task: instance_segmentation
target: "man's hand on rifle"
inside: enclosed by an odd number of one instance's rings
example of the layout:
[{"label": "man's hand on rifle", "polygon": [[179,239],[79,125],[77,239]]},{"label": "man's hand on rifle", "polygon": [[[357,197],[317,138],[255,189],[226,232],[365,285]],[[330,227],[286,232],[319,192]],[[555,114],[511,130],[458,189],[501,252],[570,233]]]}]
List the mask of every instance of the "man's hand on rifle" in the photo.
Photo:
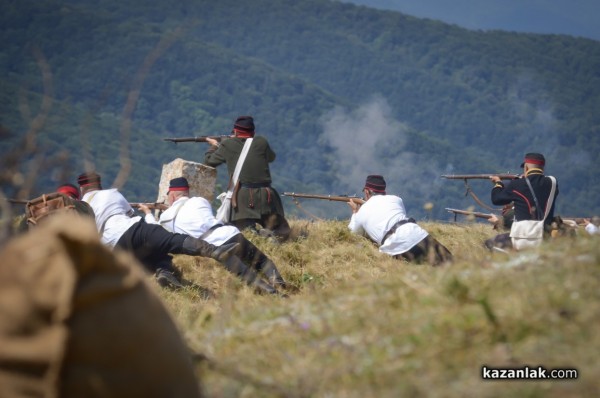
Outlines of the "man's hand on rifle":
[{"label": "man's hand on rifle", "polygon": [[219,143],[216,139],[207,137],[206,140],[207,143],[212,146],[218,148],[220,144]]},{"label": "man's hand on rifle", "polygon": [[138,209],[146,215],[151,213],[151,211],[149,207],[147,205],[143,204],[139,204]]},{"label": "man's hand on rifle", "polygon": [[356,202],[352,199],[351,199],[347,202],[349,206],[352,210],[352,213],[356,213],[359,209],[360,208],[360,204]]},{"label": "man's hand on rifle", "polygon": [[495,184],[499,182],[501,182],[501,180],[499,176],[491,176],[489,177],[491,181]]},{"label": "man's hand on rifle", "polygon": [[491,214],[491,216],[486,220],[489,222],[493,225],[493,229],[496,230],[501,230],[504,221],[502,216],[499,216],[495,214]]},{"label": "man's hand on rifle", "polygon": [[498,216],[494,214],[490,214],[492,215],[488,218],[487,217],[487,221],[493,224],[496,224],[499,220]]}]

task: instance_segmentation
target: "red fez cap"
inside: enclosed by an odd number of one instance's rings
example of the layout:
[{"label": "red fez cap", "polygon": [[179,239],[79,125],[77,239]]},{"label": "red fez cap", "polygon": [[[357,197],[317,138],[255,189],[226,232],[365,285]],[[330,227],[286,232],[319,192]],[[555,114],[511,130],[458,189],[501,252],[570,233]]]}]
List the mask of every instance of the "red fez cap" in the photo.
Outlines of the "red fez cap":
[{"label": "red fez cap", "polygon": [[64,183],[66,184],[63,184],[57,188],[57,192],[62,193],[71,197],[78,200],[80,199],[80,193],[78,188],[74,185],[69,183]]},{"label": "red fez cap", "polygon": [[85,173],[81,174],[78,178],[78,185],[83,186],[96,183],[100,184],[101,183],[101,179],[100,175],[94,172],[88,172],[90,173]]},{"label": "red fez cap", "polygon": [[386,183],[384,179],[383,176],[379,175],[369,175],[366,180],[365,187],[363,188],[366,188],[374,192],[379,193],[384,193],[385,195]]},{"label": "red fez cap", "polygon": [[255,131],[255,127],[252,116],[239,116],[234,123],[234,127],[233,131],[236,136],[246,138],[254,136]]},{"label": "red fez cap", "polygon": [[545,164],[545,159],[543,155],[539,153],[527,153],[525,156],[524,160],[520,167],[524,167],[524,164],[527,163],[538,165],[543,167]]},{"label": "red fez cap", "polygon": [[169,187],[169,191],[184,191],[189,190],[189,185],[187,179],[183,177],[178,177],[180,178],[175,178],[170,180]]}]

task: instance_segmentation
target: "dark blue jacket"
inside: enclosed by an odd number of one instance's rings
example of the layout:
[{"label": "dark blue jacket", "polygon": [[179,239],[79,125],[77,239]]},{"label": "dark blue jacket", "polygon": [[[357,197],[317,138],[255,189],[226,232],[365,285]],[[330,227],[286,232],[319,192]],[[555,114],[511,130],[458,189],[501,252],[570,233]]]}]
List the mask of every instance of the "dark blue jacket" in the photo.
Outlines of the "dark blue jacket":
[{"label": "dark blue jacket", "polygon": [[[534,199],[530,189],[527,184],[524,177],[518,179],[512,180],[505,185],[501,182],[496,184],[491,193],[491,200],[494,205],[505,205],[514,202],[515,220],[517,221],[537,219],[542,219],[544,215],[551,190],[551,179],[543,175],[543,171],[539,169],[531,169],[527,176],[534,191],[541,209],[536,216],[536,208]],[[554,216],[555,201],[558,194],[558,183],[557,185],[554,200],[548,216],[545,223],[550,224]]]}]

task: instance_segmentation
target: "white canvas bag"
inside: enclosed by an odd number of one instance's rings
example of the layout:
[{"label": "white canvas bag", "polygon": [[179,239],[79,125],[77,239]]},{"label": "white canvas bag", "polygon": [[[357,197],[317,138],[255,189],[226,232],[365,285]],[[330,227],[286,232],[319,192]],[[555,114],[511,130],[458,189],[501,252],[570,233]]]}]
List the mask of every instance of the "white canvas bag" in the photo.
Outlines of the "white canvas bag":
[{"label": "white canvas bag", "polygon": [[235,168],[234,172],[229,189],[225,192],[222,192],[217,198],[222,202],[216,213],[216,219],[217,219],[224,223],[228,223],[231,219],[231,201],[235,187],[236,186],[241,169],[245,160],[251,144],[254,138],[247,138]]},{"label": "white canvas bag", "polygon": [[[556,185],[555,177],[549,176],[552,182],[552,186],[545,213],[542,220],[525,220],[513,222],[510,233],[511,240],[514,249],[519,250],[535,247],[540,245],[543,239],[544,227],[544,221],[547,218],[553,203]],[[527,181],[536,202],[536,207],[539,208],[535,194],[531,188],[528,179]]]}]

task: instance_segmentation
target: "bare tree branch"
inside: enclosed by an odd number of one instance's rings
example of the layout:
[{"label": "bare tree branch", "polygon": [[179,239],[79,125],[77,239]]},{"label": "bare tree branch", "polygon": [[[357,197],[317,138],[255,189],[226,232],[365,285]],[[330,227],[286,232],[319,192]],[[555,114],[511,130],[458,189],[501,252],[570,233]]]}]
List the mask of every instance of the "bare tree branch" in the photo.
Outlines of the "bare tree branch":
[{"label": "bare tree branch", "polygon": [[[32,52],[41,71],[43,83],[43,95],[40,110],[34,119],[31,121],[29,129],[25,136],[25,144],[23,149],[22,158],[35,153],[37,149],[37,137],[46,122],[49,113],[53,103],[53,78],[51,70],[46,58],[39,47],[33,45]],[[28,197],[34,185],[41,161],[40,156],[36,156],[36,160],[30,166],[28,178],[23,179],[23,183],[18,195],[20,197]],[[26,114],[29,115],[27,101],[21,104],[21,109],[27,109]]]},{"label": "bare tree branch", "polygon": [[135,76],[125,105],[123,111],[120,132],[121,132],[120,169],[112,185],[113,187],[120,188],[124,185],[128,178],[131,170],[131,160],[129,150],[132,120],[132,116],[138,101],[143,84],[149,73],[153,65],[176,41],[184,32],[183,27],[178,27],[174,32],[169,35],[163,37],[152,51],[147,55]]},{"label": "bare tree branch", "polygon": [[[31,110],[28,102],[25,87],[19,91],[19,107],[22,117],[30,127],[22,139],[19,146],[3,157],[0,166],[0,187],[19,189],[17,198],[27,198],[34,186],[39,169],[43,162],[43,156],[37,152],[37,136],[44,126],[53,103],[53,76],[48,62],[42,51],[36,46],[32,46],[32,53],[41,72],[43,84],[43,94],[40,109],[35,118],[31,120]],[[0,191],[0,243],[4,242],[11,235],[12,223],[12,210],[4,192]],[[29,164],[29,171],[26,179],[20,169],[24,161],[29,155],[35,155],[34,161]],[[7,128],[2,127],[3,135],[10,135]]]}]

